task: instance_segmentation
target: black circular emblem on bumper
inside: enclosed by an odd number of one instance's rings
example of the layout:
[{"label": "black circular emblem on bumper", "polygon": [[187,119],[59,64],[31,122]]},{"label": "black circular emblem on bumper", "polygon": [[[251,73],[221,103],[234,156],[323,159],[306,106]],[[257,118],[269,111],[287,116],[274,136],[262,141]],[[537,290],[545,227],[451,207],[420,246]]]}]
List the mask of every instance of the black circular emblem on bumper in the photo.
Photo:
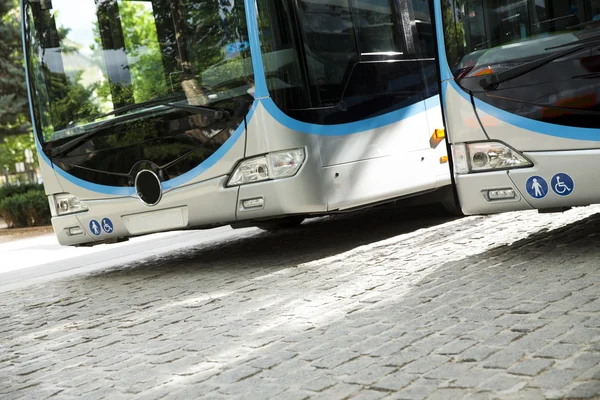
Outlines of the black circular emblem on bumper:
[{"label": "black circular emblem on bumper", "polygon": [[141,201],[147,205],[152,206],[157,205],[162,196],[162,189],[159,177],[153,172],[149,170],[142,170],[136,175],[135,182],[135,186],[136,192]]}]

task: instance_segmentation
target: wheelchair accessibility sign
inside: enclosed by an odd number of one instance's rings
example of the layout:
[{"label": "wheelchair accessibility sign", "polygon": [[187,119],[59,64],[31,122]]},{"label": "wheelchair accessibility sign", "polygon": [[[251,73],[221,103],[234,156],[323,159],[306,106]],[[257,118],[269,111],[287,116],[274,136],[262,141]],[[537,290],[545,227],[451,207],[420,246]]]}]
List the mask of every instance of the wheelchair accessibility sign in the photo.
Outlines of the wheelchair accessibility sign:
[{"label": "wheelchair accessibility sign", "polygon": [[552,178],[551,183],[552,190],[559,196],[567,196],[571,194],[574,190],[574,182],[572,178],[568,175],[564,173],[558,173]]},{"label": "wheelchair accessibility sign", "polygon": [[113,232],[113,225],[111,220],[107,218],[103,218],[102,221],[102,230],[103,228],[104,232],[109,233],[109,234]]}]

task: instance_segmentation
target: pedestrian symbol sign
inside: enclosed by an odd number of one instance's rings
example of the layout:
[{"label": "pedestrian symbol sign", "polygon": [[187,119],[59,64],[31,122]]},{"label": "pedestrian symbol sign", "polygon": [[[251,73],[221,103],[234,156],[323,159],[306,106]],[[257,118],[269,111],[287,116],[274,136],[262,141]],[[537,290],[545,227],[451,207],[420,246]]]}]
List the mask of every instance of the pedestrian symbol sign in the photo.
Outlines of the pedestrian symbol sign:
[{"label": "pedestrian symbol sign", "polygon": [[542,199],[547,195],[548,191],[548,185],[546,181],[542,177],[538,176],[533,176],[528,179],[526,183],[526,187],[528,194],[532,197],[536,199]]},{"label": "pedestrian symbol sign", "polygon": [[100,224],[95,220],[91,220],[89,224],[90,231],[95,235],[98,236],[100,235],[102,231],[100,227]]},{"label": "pedestrian symbol sign", "polygon": [[102,219],[102,229],[107,233],[112,233],[113,231],[113,225],[111,220],[107,218],[103,218],[105,219]]},{"label": "pedestrian symbol sign", "polygon": [[573,192],[574,188],[574,183],[571,177],[564,173],[558,173],[552,178],[551,183],[552,188],[554,192],[560,196],[568,196]]}]

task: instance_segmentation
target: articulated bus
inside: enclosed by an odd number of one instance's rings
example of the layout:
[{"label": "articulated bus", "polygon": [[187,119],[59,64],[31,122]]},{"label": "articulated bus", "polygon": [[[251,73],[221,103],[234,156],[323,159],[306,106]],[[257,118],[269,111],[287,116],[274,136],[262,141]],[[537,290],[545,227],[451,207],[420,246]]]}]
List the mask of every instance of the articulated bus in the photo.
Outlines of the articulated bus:
[{"label": "articulated bus", "polygon": [[457,193],[462,210],[467,215],[534,209],[543,212],[560,212],[572,207],[600,203],[600,57],[600,0],[435,0],[435,19],[444,23],[437,25],[437,41],[439,49],[442,101]]},{"label": "articulated bus", "polygon": [[347,0],[22,0],[23,38],[31,111],[45,189],[51,206],[54,231],[61,244],[77,246],[119,242],[126,238],[156,232],[230,225],[235,227],[258,226],[269,230],[299,224],[304,218],[346,211],[412,196],[422,196],[451,208],[455,206],[439,94],[440,85],[431,4],[426,0],[391,1]]}]

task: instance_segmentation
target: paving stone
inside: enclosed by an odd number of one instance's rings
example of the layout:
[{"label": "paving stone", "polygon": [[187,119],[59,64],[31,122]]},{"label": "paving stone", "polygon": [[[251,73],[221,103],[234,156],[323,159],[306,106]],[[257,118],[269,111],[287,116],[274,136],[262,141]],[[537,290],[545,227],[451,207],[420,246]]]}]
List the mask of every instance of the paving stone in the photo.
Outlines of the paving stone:
[{"label": "paving stone", "polygon": [[477,386],[477,388],[494,393],[502,392],[507,391],[515,391],[521,389],[526,385],[527,381],[522,378],[501,373],[498,373],[493,377],[484,381]]},{"label": "paving stone", "polygon": [[545,389],[561,389],[580,375],[580,373],[574,371],[564,370],[550,370],[542,373],[533,379],[529,384],[529,386],[534,387]]},{"label": "paving stone", "polygon": [[463,389],[447,388],[442,388],[436,390],[427,397],[428,400],[455,400],[453,399],[460,400],[464,399],[471,393],[468,391]]},{"label": "paving stone", "polygon": [[411,374],[399,372],[396,372],[386,376],[372,384],[371,383],[371,387],[383,391],[397,391],[407,386],[418,378],[418,375]]},{"label": "paving stone", "polygon": [[359,354],[351,351],[346,350],[342,350],[326,356],[319,359],[313,362],[312,361],[312,365],[318,368],[325,368],[329,369],[334,368],[356,358],[360,356]]},{"label": "paving stone", "polygon": [[570,390],[567,393],[566,397],[572,399],[585,399],[596,398],[600,397],[600,383],[592,381],[578,384]]},{"label": "paving stone", "polygon": [[356,400],[373,400],[380,399],[386,396],[387,393],[384,392],[365,389],[352,396],[351,399]]},{"label": "paving stone", "polygon": [[434,380],[419,379],[419,380],[413,382],[407,387],[396,393],[394,398],[397,398],[413,400],[419,400],[427,398],[430,394],[437,390],[441,384],[441,382]]},{"label": "paving stone", "polygon": [[232,383],[237,382],[241,380],[246,379],[257,374],[261,372],[260,369],[247,366],[240,367],[229,370],[223,372],[217,376],[216,381],[220,383]]},{"label": "paving stone", "polygon": [[363,386],[343,383],[340,383],[328,389],[327,389],[320,393],[315,394],[310,397],[312,399],[322,400],[329,399],[345,399],[349,398],[357,393],[364,388]]},{"label": "paving stone", "polygon": [[480,383],[497,375],[499,371],[495,370],[475,368],[473,368],[460,375],[455,379],[450,382],[449,386],[457,388],[473,388],[477,387]]},{"label": "paving stone", "polygon": [[474,346],[459,354],[458,361],[467,363],[478,362],[482,361],[486,359],[491,355],[499,351],[500,349],[494,347],[482,346]]},{"label": "paving stone", "polygon": [[574,332],[560,339],[560,343],[584,344],[600,340],[600,329],[592,328],[579,328]]},{"label": "paving stone", "polygon": [[337,380],[329,377],[322,376],[307,382],[301,385],[301,389],[308,390],[315,392],[319,392],[323,390],[333,386],[339,382]]},{"label": "paving stone", "polygon": [[374,366],[360,371],[354,374],[350,375],[344,377],[344,381],[351,384],[372,385],[380,379],[396,371],[396,368]]},{"label": "paving stone", "polygon": [[499,368],[504,369],[508,368],[519,361],[524,356],[524,352],[520,350],[505,349],[497,352],[486,359],[483,364],[483,368]]},{"label": "paving stone", "polygon": [[548,345],[537,352],[535,356],[540,357],[554,359],[565,359],[571,356],[576,353],[581,349],[581,345],[568,344],[556,343],[552,343],[554,344]]},{"label": "paving stone", "polygon": [[436,350],[437,353],[443,355],[457,355],[474,346],[476,343],[475,341],[467,339],[460,339],[446,344]]},{"label": "paving stone", "polygon": [[542,371],[553,365],[555,363],[551,360],[534,358],[534,359],[529,358],[518,362],[510,367],[507,371],[512,374],[517,375],[536,376]]},{"label": "paving stone", "polygon": [[447,362],[449,358],[444,356],[430,355],[431,356],[426,356],[416,360],[408,364],[401,369],[403,372],[420,374],[424,374],[434,369]]}]

